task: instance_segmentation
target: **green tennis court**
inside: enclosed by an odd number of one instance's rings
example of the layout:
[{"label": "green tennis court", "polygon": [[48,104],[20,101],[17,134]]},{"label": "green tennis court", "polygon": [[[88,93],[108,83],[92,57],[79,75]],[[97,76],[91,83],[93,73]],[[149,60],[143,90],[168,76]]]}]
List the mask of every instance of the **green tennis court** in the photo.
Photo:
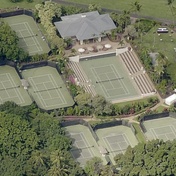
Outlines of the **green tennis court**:
[{"label": "green tennis court", "polygon": [[56,109],[71,106],[75,103],[74,102],[65,85],[61,77],[55,68],[53,68],[49,66],[44,66],[46,67],[41,67],[24,70],[22,72],[22,76],[28,81],[30,86],[29,88],[29,92],[39,107],[46,110]]},{"label": "green tennis court", "polygon": [[69,126],[65,127],[66,133],[66,134],[72,141],[72,146],[71,153],[74,159],[82,165],[80,166],[84,166],[88,160],[89,160],[94,157],[100,157],[103,161],[105,165],[106,161],[105,158],[102,157],[99,151],[99,149],[97,143],[93,137],[88,127],[81,125],[71,125],[73,126]]},{"label": "green tennis court", "polygon": [[176,119],[171,117],[164,117],[166,118],[161,118],[157,119],[144,121],[143,124],[146,129],[146,133],[145,134],[148,139],[149,140],[158,139],[166,141],[168,140],[172,140],[176,139]]},{"label": "green tennis court", "polygon": [[123,101],[124,99],[128,100],[133,99],[140,96],[140,95],[139,91],[134,82],[131,78],[126,69],[123,65],[121,61],[118,57],[119,56],[111,55],[105,55],[103,56],[102,56],[87,58],[81,60],[80,63],[88,78],[89,78],[89,82],[94,88],[97,93],[103,95],[106,99],[110,101],[115,102]]},{"label": "green tennis court", "polygon": [[96,133],[99,138],[100,139],[98,143],[105,148],[106,148],[109,153],[109,156],[113,164],[115,164],[114,159],[115,156],[120,153],[124,153],[129,145],[132,147],[133,147],[138,144],[138,142],[130,127],[122,126],[124,125],[120,125],[118,126],[101,129],[98,129],[96,132]]},{"label": "green tennis court", "polygon": [[29,16],[25,15],[17,15],[19,16],[15,16],[4,18],[4,19],[17,34],[19,38],[19,46],[29,53],[29,55],[31,55],[47,53],[51,50],[50,49],[43,36],[41,32],[38,28],[33,18]]},{"label": "green tennis court", "polygon": [[0,104],[2,104],[7,101],[11,101],[14,102],[19,105],[24,106],[29,105],[33,102],[32,101],[26,90],[25,91],[22,85],[19,77],[14,68],[6,65],[4,66],[0,66]]}]

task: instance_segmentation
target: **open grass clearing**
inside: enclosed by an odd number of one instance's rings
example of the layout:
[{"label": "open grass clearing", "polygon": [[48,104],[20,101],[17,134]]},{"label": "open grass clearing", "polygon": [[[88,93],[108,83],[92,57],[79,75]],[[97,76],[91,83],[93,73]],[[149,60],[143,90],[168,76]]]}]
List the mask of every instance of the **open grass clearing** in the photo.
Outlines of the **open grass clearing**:
[{"label": "open grass clearing", "polygon": [[21,8],[34,9],[35,5],[39,3],[41,3],[44,1],[42,0],[34,0],[34,2],[30,3],[29,3],[25,0],[24,0],[21,2],[14,3],[9,0],[1,0],[0,4],[0,8],[2,9],[5,8],[3,9],[8,8],[12,8],[17,7]]},{"label": "open grass clearing", "polygon": [[124,107],[126,105],[130,105],[128,104],[132,105],[130,104],[140,103],[144,103],[145,104],[149,102],[147,101],[151,98],[158,98],[155,96],[151,96],[153,97],[148,97],[138,100],[130,101],[119,103],[114,104],[120,107]]},{"label": "open grass clearing", "polygon": [[139,125],[135,123],[133,123],[133,127],[135,128],[136,132],[136,137],[140,143],[146,142],[145,136],[144,135],[141,130]]},{"label": "open grass clearing", "polygon": [[[138,2],[142,5],[142,8],[140,13],[141,15],[153,17],[165,19],[172,19],[172,15],[170,11],[168,4],[167,6],[167,1],[163,0],[151,1],[153,0],[142,0]],[[127,10],[131,8],[131,4],[135,4],[133,3],[137,0],[117,0],[106,1],[92,0],[86,1],[88,0],[66,0],[67,2],[71,2],[83,4],[88,4],[86,5],[93,4],[97,4],[101,6],[102,8],[106,8],[116,10]],[[176,2],[173,2],[173,5],[176,5]]]}]

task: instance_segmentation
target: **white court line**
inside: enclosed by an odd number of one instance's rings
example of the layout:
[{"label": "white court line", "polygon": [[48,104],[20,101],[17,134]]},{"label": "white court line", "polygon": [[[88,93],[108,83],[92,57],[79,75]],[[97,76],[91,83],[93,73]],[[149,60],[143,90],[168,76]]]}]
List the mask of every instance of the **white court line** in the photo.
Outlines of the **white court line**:
[{"label": "white court line", "polygon": [[[32,37],[32,39],[34,42],[34,44],[35,42],[38,50],[36,51],[35,52],[44,51],[43,50],[41,46],[36,38],[37,37]],[[27,26],[27,30],[28,29],[30,34],[34,35],[33,31],[32,30],[28,23],[29,22],[25,22],[25,26]],[[33,53],[34,53],[34,51],[32,52]],[[34,39],[35,39],[35,40],[34,41]]]},{"label": "white court line", "polygon": [[[100,81],[99,78],[97,74],[94,70],[94,68],[91,68],[92,74],[94,75],[95,79],[99,80],[100,82],[101,80]],[[105,89],[103,87],[101,83],[100,86],[100,87],[106,96],[109,97],[108,92],[107,94],[107,89],[103,90]]]},{"label": "white court line", "polygon": [[174,126],[172,125],[170,125],[171,130],[175,137],[176,137],[175,130]]},{"label": "white court line", "polygon": [[[115,67],[111,64],[109,65],[104,66],[96,67],[91,68],[91,70],[93,73],[93,74],[98,81],[102,81],[101,80],[98,73],[97,73],[96,69],[106,67],[110,67],[112,71],[107,73],[112,73],[117,77],[115,78],[119,78],[120,75],[119,74],[115,69]],[[110,90],[112,91],[113,89],[114,91],[118,88],[110,89],[108,89],[102,84],[100,84],[100,86],[105,95],[109,98],[111,97],[115,97],[114,96],[110,96],[108,92]],[[119,87],[118,89],[122,88],[125,93],[124,94],[120,94],[120,96],[129,94],[129,90],[128,92],[127,89],[125,85],[121,83],[123,82],[120,81],[119,82],[121,86],[122,87]],[[111,83],[112,88],[114,87],[111,82],[112,81],[108,81]],[[108,77],[106,73],[103,74],[106,74],[107,78]],[[117,94],[116,97],[118,97]]]},{"label": "white court line", "polygon": [[[59,88],[59,91],[57,88],[58,93],[59,93],[59,97],[60,97],[64,105],[65,104],[67,103],[66,100],[62,94]],[[56,86],[57,87],[57,84],[55,80],[52,75],[48,76],[50,77],[52,81]]]},{"label": "white court line", "polygon": [[[79,134],[81,136],[82,140],[79,140],[79,141],[83,141],[85,145],[85,147],[89,147],[90,145],[85,137],[83,132],[77,133],[75,135]],[[88,149],[88,150],[91,156],[89,157],[88,158],[90,158],[92,157],[95,156],[94,151],[91,149],[90,148],[85,148]],[[77,146],[78,147],[78,149],[82,149]],[[87,158],[83,156],[83,160],[84,158]],[[72,137],[73,135],[71,135]],[[77,141],[74,141],[77,142]],[[76,145],[78,145],[76,144]],[[81,154],[82,155],[82,153]]]},{"label": "white court line", "polygon": [[28,77],[34,79],[35,78],[48,77],[49,79],[49,75],[52,75],[50,74],[46,74],[37,76]]},{"label": "white court line", "polygon": [[15,26],[16,24],[16,26],[20,25],[24,25],[24,22],[20,23],[16,23],[8,25],[10,26]]},{"label": "white court line", "polygon": [[122,135],[126,143],[130,145],[132,147],[133,146],[130,141],[128,137],[124,132]]},{"label": "white court line", "polygon": [[154,139],[159,139],[159,138],[155,131],[154,132],[154,128],[151,128],[150,131]]},{"label": "white court line", "polygon": [[[32,89],[35,91],[38,90],[38,89],[35,84],[35,82],[34,82],[32,77],[28,78],[28,81],[31,83],[32,87],[36,88],[34,89],[36,90]],[[45,105],[45,102],[44,102],[42,97],[40,97],[41,95],[37,93],[37,96],[39,100],[40,101],[42,106],[45,107],[46,103]]]},{"label": "white court line", "polygon": [[[22,23],[17,23],[9,25],[12,26],[18,25],[16,26],[21,25],[23,25],[25,29],[19,30],[15,30],[18,32],[19,31],[23,38],[23,40],[24,40],[26,45],[25,47],[23,46],[21,47],[26,48],[28,48],[26,46],[33,46],[34,45],[28,45],[26,40],[25,39],[25,38],[22,34],[21,32],[24,31],[28,31],[30,35],[32,35],[33,36],[34,34],[29,24],[27,23],[29,22],[24,22]],[[29,53],[34,53],[38,52],[43,51],[43,49],[39,43],[36,37],[34,37],[36,36],[30,38],[33,40],[35,47],[36,45],[37,50],[33,51],[29,51]]]},{"label": "white court line", "polygon": [[[43,85],[48,94],[49,94],[50,98],[51,100],[52,98],[48,90],[47,89],[47,88],[43,82]],[[43,98],[43,100],[44,100],[44,99]]]},{"label": "white court line", "polygon": [[[25,101],[22,96],[20,92],[19,93],[19,89],[15,89],[17,88],[14,89],[16,93],[18,98],[19,98],[20,102],[20,104],[25,103]],[[10,79],[9,79],[12,83],[13,86],[17,86],[9,73],[8,74],[8,75]]]},{"label": "white court line", "polygon": [[[56,94],[57,92],[58,97],[47,99],[43,99],[43,98],[41,94],[41,92],[37,92],[38,97],[41,97],[39,98],[40,102],[44,102],[40,104],[44,105],[42,106],[45,107],[54,107],[52,106],[67,104],[66,100],[65,99],[62,95],[60,90],[56,89]],[[54,86],[57,87],[57,84],[53,78],[54,77],[50,74],[47,74],[38,76],[30,77],[29,76],[28,80],[31,80],[33,84],[34,85],[36,86],[33,87],[37,87],[34,80],[34,78],[47,77]],[[57,104],[51,105],[47,105],[46,102],[48,100],[57,99],[55,98],[59,98],[62,102]],[[46,89],[46,90],[50,97],[52,97],[48,90]],[[36,90],[39,91],[38,87]],[[44,84],[42,83],[44,82],[40,83],[40,84]],[[48,80],[47,82],[49,82]],[[44,87],[46,88],[46,86]]]},{"label": "white court line", "polygon": [[113,150],[110,144],[107,140],[107,137],[103,137],[104,142],[108,149],[109,147],[110,149],[110,151],[113,156],[116,156],[115,152],[113,152]]},{"label": "white court line", "polygon": [[[116,78],[120,77],[121,77],[121,76],[114,66],[114,65],[111,64],[111,67],[115,75],[117,75],[119,76]],[[129,91],[125,85],[123,81],[119,80],[119,82],[120,82],[122,87],[124,88],[122,89],[127,89],[125,90],[126,94],[129,94]],[[115,74],[115,73],[116,73],[117,74]]]}]

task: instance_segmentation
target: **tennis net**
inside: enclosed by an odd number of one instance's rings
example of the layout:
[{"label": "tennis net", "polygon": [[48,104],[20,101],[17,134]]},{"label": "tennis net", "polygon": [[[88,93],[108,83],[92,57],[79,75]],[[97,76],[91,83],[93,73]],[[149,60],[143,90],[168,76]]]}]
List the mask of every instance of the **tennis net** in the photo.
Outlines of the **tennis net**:
[{"label": "tennis net", "polygon": [[35,34],[34,35],[22,36],[18,38],[21,39],[34,37],[37,37],[39,35]]},{"label": "tennis net", "polygon": [[41,92],[49,91],[52,90],[61,89],[63,87],[61,86],[57,87],[55,87],[47,89],[35,90],[34,89],[34,93]]},{"label": "tennis net", "polygon": [[71,151],[80,150],[82,150],[92,148],[95,146],[93,145],[89,146],[87,146],[80,148],[75,147],[71,149]]},{"label": "tennis net", "polygon": [[0,91],[2,91],[6,90],[19,88],[21,86],[12,86],[14,87],[1,88],[0,87]]},{"label": "tennis net", "polygon": [[112,81],[124,79],[124,77],[118,77],[120,78],[116,78],[104,80],[96,81],[96,83],[99,83]]}]

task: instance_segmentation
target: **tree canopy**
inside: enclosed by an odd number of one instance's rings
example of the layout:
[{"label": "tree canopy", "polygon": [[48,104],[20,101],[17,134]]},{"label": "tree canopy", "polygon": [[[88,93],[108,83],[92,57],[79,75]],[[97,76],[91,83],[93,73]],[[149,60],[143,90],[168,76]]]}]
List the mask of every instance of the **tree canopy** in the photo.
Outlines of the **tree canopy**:
[{"label": "tree canopy", "polygon": [[124,155],[120,154],[115,157],[116,165],[117,163],[117,168],[119,168],[119,175],[128,176],[133,176],[148,175],[152,176],[161,175],[175,175],[176,171],[176,165],[175,161],[176,157],[176,140],[172,141],[173,142],[169,141],[165,142],[157,140],[153,140],[144,144],[143,142],[139,144],[133,148],[129,147],[128,148]]},{"label": "tree canopy", "polygon": [[63,128],[61,128],[60,121],[54,119],[53,115],[51,114],[41,112],[33,105],[24,108],[20,107],[15,104],[10,102],[6,102],[6,103],[0,106],[0,122],[1,120],[0,129],[0,171],[1,175],[7,176],[11,175],[16,176],[22,175],[29,176],[34,175],[38,176],[51,175],[53,176],[72,175],[72,176],[81,175],[82,170],[72,157],[69,151],[71,147],[71,143],[70,139],[66,137]]},{"label": "tree canopy", "polygon": [[15,32],[11,29],[9,25],[3,21],[0,21],[0,59],[6,59],[16,61],[14,60],[20,61],[24,60],[27,56],[27,52],[26,54],[23,49],[18,46],[19,39]]}]

